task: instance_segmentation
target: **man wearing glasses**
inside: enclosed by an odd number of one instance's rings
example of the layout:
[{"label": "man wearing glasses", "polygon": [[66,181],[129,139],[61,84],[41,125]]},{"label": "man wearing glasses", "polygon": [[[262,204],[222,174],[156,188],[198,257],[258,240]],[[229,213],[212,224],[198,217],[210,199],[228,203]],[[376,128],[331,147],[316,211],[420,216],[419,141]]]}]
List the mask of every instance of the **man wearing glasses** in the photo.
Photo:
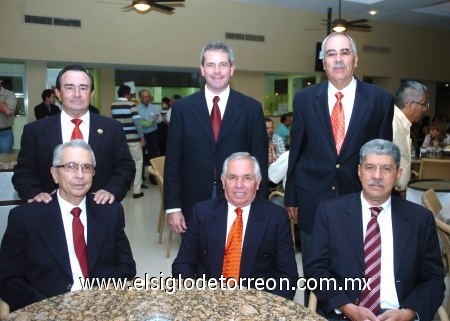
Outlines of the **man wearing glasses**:
[{"label": "man wearing glasses", "polygon": [[62,293],[83,289],[82,284],[89,278],[93,283],[97,278],[102,279],[110,278],[115,279],[135,278],[136,268],[129,242],[124,230],[125,224],[123,205],[116,202],[100,205],[93,200],[93,195],[89,193],[95,173],[96,160],[93,151],[84,140],[78,139],[56,146],[53,157],[53,166],[49,170],[55,182],[59,187],[52,202],[33,202],[21,205],[11,210],[7,227],[0,249],[0,296],[10,307],[11,311]]},{"label": "man wearing glasses", "polygon": [[323,200],[335,198],[341,195],[359,191],[361,187],[356,170],[358,163],[358,152],[363,144],[375,138],[380,138],[392,141],[393,96],[374,85],[362,82],[354,77],[354,71],[357,66],[358,60],[356,44],[350,36],[344,33],[331,33],[322,43],[323,66],[329,80],[308,87],[295,94],[293,105],[293,121],[291,131],[291,142],[285,196],[285,204],[292,219],[299,222],[303,262],[308,259],[309,242],[315,219],[318,203]]},{"label": "man wearing glasses", "polygon": [[402,195],[405,193],[407,185],[410,180],[411,172],[411,168],[412,140],[410,134],[410,130],[412,123],[416,123],[422,118],[423,114],[428,108],[428,104],[427,87],[415,81],[406,81],[401,83],[395,95],[395,107],[393,123],[393,142],[399,147],[401,154],[401,161],[402,175],[395,185],[395,189]]}]

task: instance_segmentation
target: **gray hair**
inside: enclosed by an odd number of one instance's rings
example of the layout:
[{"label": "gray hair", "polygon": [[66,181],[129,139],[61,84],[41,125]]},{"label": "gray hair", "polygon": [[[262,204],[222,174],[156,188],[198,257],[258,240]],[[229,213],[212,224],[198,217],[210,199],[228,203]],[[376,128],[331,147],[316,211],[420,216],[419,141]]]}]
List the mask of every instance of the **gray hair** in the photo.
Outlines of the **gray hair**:
[{"label": "gray hair", "polygon": [[67,148],[68,147],[76,147],[84,149],[90,152],[93,162],[94,168],[96,165],[96,161],[94,153],[89,144],[87,143],[82,139],[75,139],[59,145],[54,149],[53,158],[53,166],[56,166],[61,165],[62,153],[63,149]]},{"label": "gray hair", "polygon": [[228,163],[231,161],[242,160],[250,160],[253,162],[254,166],[254,174],[256,178],[258,181],[261,177],[261,173],[259,164],[257,160],[254,156],[252,156],[247,152],[238,152],[231,154],[224,162],[223,168],[221,176],[223,178],[227,177],[226,176],[228,167]]},{"label": "gray hair", "polygon": [[398,170],[400,166],[401,155],[398,146],[390,141],[381,139],[375,139],[366,143],[361,147],[360,152],[360,158],[359,162],[360,166],[369,154],[384,155],[392,156],[395,162]]},{"label": "gray hair", "polygon": [[232,49],[226,44],[220,41],[213,41],[204,46],[201,53],[200,60],[201,65],[205,64],[204,63],[204,56],[207,51],[218,51],[225,52],[228,54],[229,60],[230,65],[234,65],[234,55]]},{"label": "gray hair", "polygon": [[423,95],[425,94],[427,98],[427,106],[428,104],[428,92],[427,87],[422,84],[418,82],[412,81],[405,81],[400,84],[395,95],[394,101],[395,105],[401,109],[403,109],[406,104],[410,101],[417,101],[417,102],[421,100]]},{"label": "gray hair", "polygon": [[141,97],[141,95],[145,92],[146,92],[150,93],[148,89],[141,89],[138,93],[139,97]]},{"label": "gray hair", "polygon": [[324,54],[326,43],[331,37],[338,35],[342,35],[348,38],[351,44],[352,50],[353,53],[356,58],[357,54],[357,50],[355,41],[347,34],[342,32],[333,32],[324,39],[322,43],[320,55],[319,53],[319,59],[323,60],[324,58]]}]

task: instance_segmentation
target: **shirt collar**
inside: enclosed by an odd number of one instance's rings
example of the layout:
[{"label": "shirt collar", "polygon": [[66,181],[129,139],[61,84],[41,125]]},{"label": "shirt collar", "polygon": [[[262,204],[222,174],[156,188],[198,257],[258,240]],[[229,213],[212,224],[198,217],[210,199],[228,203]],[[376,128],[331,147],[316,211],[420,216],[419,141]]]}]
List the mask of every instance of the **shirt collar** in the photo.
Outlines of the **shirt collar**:
[{"label": "shirt collar", "polygon": [[[65,112],[64,109],[61,109],[61,119],[63,123],[71,123],[71,120],[74,119]],[[80,119],[88,124],[89,124],[90,118],[90,113],[89,111],[84,114],[84,115],[79,118]]]},{"label": "shirt collar", "polygon": [[230,91],[230,89],[229,84],[227,87],[223,92],[218,95],[210,91],[206,85],[205,86],[205,97],[208,102],[212,102],[214,97],[217,96],[219,96],[220,100],[225,101],[225,97],[227,99],[229,95]]}]

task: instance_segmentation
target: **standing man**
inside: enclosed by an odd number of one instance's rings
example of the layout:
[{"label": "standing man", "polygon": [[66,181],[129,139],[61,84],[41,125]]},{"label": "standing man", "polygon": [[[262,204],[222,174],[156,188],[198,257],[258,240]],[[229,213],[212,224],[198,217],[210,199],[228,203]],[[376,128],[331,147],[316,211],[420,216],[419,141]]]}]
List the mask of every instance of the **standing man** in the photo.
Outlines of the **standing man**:
[{"label": "standing man", "polygon": [[292,123],[292,115],[289,113],[287,113],[282,115],[280,119],[280,123],[275,132],[275,133],[283,139],[285,146],[289,144],[290,140],[290,131]]},{"label": "standing man", "polygon": [[95,193],[94,201],[102,204],[122,201],[126,194],[135,174],[135,165],[128,148],[122,124],[111,118],[88,112],[89,104],[94,94],[94,85],[92,76],[86,69],[79,65],[70,65],[61,70],[56,80],[55,92],[62,105],[61,114],[57,117],[49,117],[25,125],[21,140],[21,149],[18,156],[18,161],[15,167],[12,182],[20,198],[29,202],[35,201],[49,203],[52,199],[51,194],[55,191],[57,186],[48,170],[51,166],[53,150],[58,145],[73,139],[84,139],[93,149],[97,162],[96,174],[91,187],[91,193]]},{"label": "standing man", "polygon": [[[143,89],[139,91],[140,102],[137,106],[138,112],[142,120],[143,131],[146,143],[145,147],[143,149],[144,165],[142,169],[142,188],[148,188],[145,184],[145,173],[149,164],[150,159],[160,156],[159,151],[158,140],[157,125],[162,122],[162,117],[160,112],[158,108],[154,105],[150,103],[151,97],[150,93],[147,89]],[[152,175],[149,175],[149,179],[152,184],[157,185],[156,181]]]},{"label": "standing man", "polygon": [[267,167],[268,161],[268,146],[267,137],[262,106],[259,102],[234,90],[229,88],[229,81],[235,70],[233,51],[226,44],[216,41],[208,44],[203,48],[200,58],[200,68],[206,84],[204,89],[187,97],[175,101],[172,108],[166,153],[164,177],[164,202],[169,224],[175,233],[186,233],[188,218],[192,205],[200,201],[209,199],[223,194],[223,187],[218,173],[226,158],[234,152],[245,151],[255,156],[260,164],[263,177],[260,187],[260,195],[264,197],[268,195]]},{"label": "standing man", "polygon": [[146,144],[142,129],[140,118],[135,104],[131,100],[132,95],[130,86],[125,85],[121,85],[118,90],[118,99],[111,104],[111,109],[112,117],[122,123],[124,132],[125,132],[127,144],[129,148],[132,157],[135,163],[136,171],[133,184],[133,198],[139,198],[145,196],[141,190],[141,183],[142,185],[141,175],[143,164],[143,158],[142,149]]},{"label": "standing man", "polygon": [[393,96],[378,87],[357,80],[353,74],[358,62],[356,44],[347,33],[331,33],[322,43],[323,66],[329,80],[306,88],[295,94],[293,106],[294,112],[291,133],[291,142],[285,196],[285,203],[291,218],[300,224],[303,266],[309,255],[309,243],[319,201],[359,191],[361,187],[356,170],[358,163],[358,152],[363,144],[375,138],[382,138],[392,141]]},{"label": "standing man", "polygon": [[[363,145],[359,154],[360,159],[357,172],[362,185],[362,191],[321,202],[318,207],[317,216],[312,235],[311,254],[306,266],[305,276],[314,278],[319,284],[314,291],[318,299],[318,313],[330,320],[342,319],[357,320],[432,320],[444,297],[444,272],[433,213],[422,206],[390,195],[396,182],[401,177],[400,152],[397,146],[390,141],[375,139]],[[335,280],[335,284],[330,288],[320,287],[322,280]]]},{"label": "standing man", "polygon": [[412,141],[410,135],[410,129],[413,123],[418,123],[423,114],[428,108],[427,88],[423,85],[414,81],[407,81],[402,82],[395,95],[394,101],[395,103],[395,107],[393,123],[393,142],[399,147],[401,154],[401,161],[400,166],[402,170],[402,174],[400,178],[396,183],[395,188],[400,194],[404,196],[406,192],[406,188],[411,176],[411,145]]},{"label": "standing man", "polygon": [[116,202],[104,205],[99,205],[93,201],[93,196],[88,194],[96,171],[96,161],[93,151],[84,140],[76,139],[57,146],[53,155],[53,166],[48,169],[59,188],[54,196],[55,200],[49,203],[35,202],[21,205],[11,210],[8,220],[8,226],[2,241],[0,252],[0,297],[8,303],[12,311],[41,300],[71,291],[80,290],[85,278],[105,280],[123,278],[132,279],[136,273],[136,267],[128,240],[124,230],[125,226],[124,210],[121,204]]},{"label": "standing man", "polygon": [[2,82],[0,79],[0,154],[11,154],[13,149],[14,141],[14,137],[12,129],[14,122],[14,117],[17,101],[15,94],[13,92],[2,87]]},{"label": "standing man", "polygon": [[[272,289],[268,291],[292,300],[295,294],[295,287],[298,276],[289,218],[285,209],[256,195],[262,179],[260,169],[256,158],[245,152],[239,152],[231,155],[224,162],[221,178],[224,191],[224,196],[204,201],[194,205],[187,232],[183,238],[179,253],[172,266],[172,273],[175,278],[179,275],[183,278],[213,278],[218,279],[222,276],[228,280],[232,278],[239,284],[238,278],[242,280],[245,287],[255,287],[256,279],[265,280],[271,279],[274,283]],[[289,281],[282,286],[281,278]]]},{"label": "standing man", "polygon": [[35,116],[37,121],[38,120],[52,115],[60,114],[60,109],[55,103],[56,96],[54,91],[51,89],[45,89],[42,93],[41,98],[42,96],[42,103],[34,107]]}]

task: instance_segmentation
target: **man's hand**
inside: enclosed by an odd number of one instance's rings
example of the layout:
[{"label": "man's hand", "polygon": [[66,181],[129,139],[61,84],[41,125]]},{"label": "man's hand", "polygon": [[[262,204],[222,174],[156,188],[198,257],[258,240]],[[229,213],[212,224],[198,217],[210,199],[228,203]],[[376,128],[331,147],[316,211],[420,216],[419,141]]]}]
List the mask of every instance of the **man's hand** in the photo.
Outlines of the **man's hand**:
[{"label": "man's hand", "polygon": [[36,202],[41,202],[48,203],[53,200],[51,195],[55,193],[56,191],[55,189],[51,194],[45,193],[44,192],[40,193],[33,198],[32,199],[28,199],[27,203]]},{"label": "man's hand", "polygon": [[116,197],[112,194],[102,189],[94,193],[94,200],[97,204],[101,204],[103,205],[107,203],[111,204],[114,202],[115,198]]},{"label": "man's hand", "polygon": [[141,142],[140,143],[142,148],[146,146],[146,142],[145,137],[141,137]]},{"label": "man's hand", "polygon": [[391,309],[378,316],[379,321],[380,320],[399,321],[411,321],[416,319],[416,314],[413,310],[409,309]]},{"label": "man's hand", "polygon": [[346,317],[352,321],[364,321],[368,320],[373,321],[379,321],[379,319],[373,312],[366,308],[349,303],[342,306],[338,308]]},{"label": "man's hand", "polygon": [[286,207],[287,210],[289,214],[290,219],[291,219],[296,222],[297,222],[298,216],[298,207]]},{"label": "man's hand", "polygon": [[168,214],[168,223],[171,228],[173,232],[180,234],[186,232],[187,227],[184,216],[183,215],[181,211],[176,211],[178,212],[173,212]]},{"label": "man's hand", "polygon": [[157,119],[158,121],[159,115],[160,114],[156,114],[153,119],[152,122],[155,123],[156,123]]}]

